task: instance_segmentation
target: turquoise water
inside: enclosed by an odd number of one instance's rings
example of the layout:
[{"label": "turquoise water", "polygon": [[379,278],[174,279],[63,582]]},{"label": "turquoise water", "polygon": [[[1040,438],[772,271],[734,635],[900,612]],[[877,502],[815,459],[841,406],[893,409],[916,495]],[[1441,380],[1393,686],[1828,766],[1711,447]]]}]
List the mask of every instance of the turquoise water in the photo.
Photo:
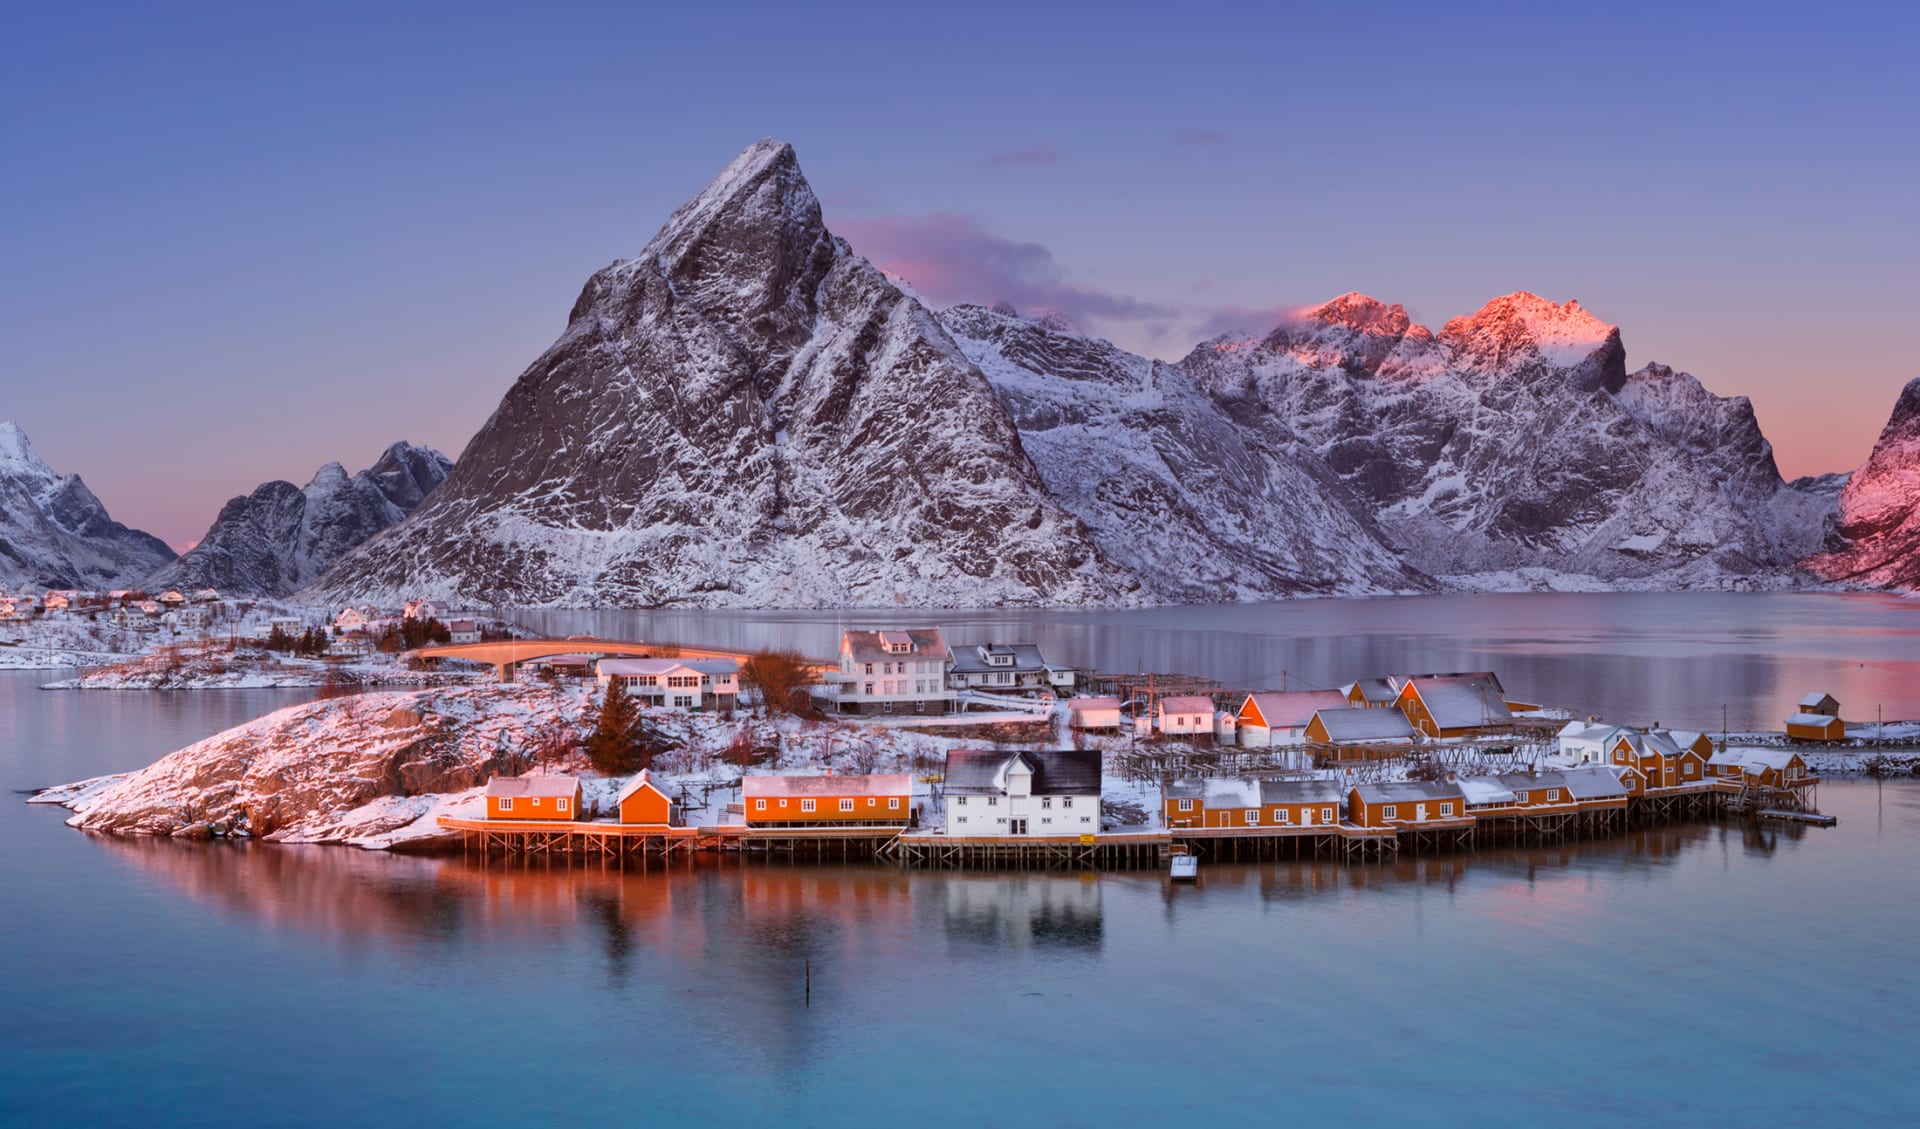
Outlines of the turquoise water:
[{"label": "turquoise water", "polygon": [[[527,869],[319,848],[230,847],[89,838],[63,827],[59,810],[0,804],[0,1124],[524,1125],[538,1123],[1049,1126],[1205,1123],[1795,1125],[1912,1124],[1920,1090],[1911,1072],[1920,977],[1912,946],[1920,920],[1920,782],[1828,781],[1820,797],[1839,827],[1753,834],[1733,825],[1683,825],[1573,848],[1448,856],[1359,869],[1310,864],[1208,866],[1198,887],[1171,887],[1156,874],[1005,876],[727,863],[644,873]],[[295,693],[73,695],[34,691],[45,675],[0,673],[0,785],[12,791],[125,767],[301,696]]]}]

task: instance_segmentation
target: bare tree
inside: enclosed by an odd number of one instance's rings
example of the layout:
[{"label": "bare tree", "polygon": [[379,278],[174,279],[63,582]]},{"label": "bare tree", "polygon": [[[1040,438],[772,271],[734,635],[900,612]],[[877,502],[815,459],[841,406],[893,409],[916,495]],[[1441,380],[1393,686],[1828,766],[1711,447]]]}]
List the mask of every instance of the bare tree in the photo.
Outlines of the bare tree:
[{"label": "bare tree", "polygon": [[799,713],[806,712],[807,704],[803,699],[810,680],[810,665],[803,655],[793,651],[762,650],[749,656],[742,666],[740,676],[743,687],[756,693],[760,701],[762,712],[768,714]]}]

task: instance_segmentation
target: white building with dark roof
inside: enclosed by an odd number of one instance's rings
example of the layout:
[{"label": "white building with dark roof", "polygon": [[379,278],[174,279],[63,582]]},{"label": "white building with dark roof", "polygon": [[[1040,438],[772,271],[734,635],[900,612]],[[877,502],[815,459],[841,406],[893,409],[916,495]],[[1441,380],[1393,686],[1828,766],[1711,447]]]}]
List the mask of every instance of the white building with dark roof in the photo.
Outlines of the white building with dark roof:
[{"label": "white building with dark roof", "polygon": [[952,750],[947,755],[942,791],[946,799],[946,834],[958,837],[1073,836],[1096,833],[1100,830],[1102,770],[1099,749],[1042,751]]},{"label": "white building with dark roof", "polygon": [[654,706],[695,711],[733,708],[737,703],[739,666],[735,660],[723,658],[703,659],[652,658],[644,659],[606,658],[596,664],[596,677],[602,688],[617,680],[629,695]]},{"label": "white building with dark roof", "polygon": [[1006,644],[953,645],[947,669],[948,686],[957,691],[976,689],[1009,694],[1033,694],[1049,692],[1061,695],[1071,694],[1074,684],[1074,669],[1049,664],[1036,644],[1026,643]]},{"label": "white building with dark roof", "polygon": [[839,655],[839,669],[831,681],[830,699],[839,713],[856,714],[935,714],[952,712],[956,696],[948,685],[947,669],[951,654],[938,627],[897,630],[850,630],[843,633]]}]

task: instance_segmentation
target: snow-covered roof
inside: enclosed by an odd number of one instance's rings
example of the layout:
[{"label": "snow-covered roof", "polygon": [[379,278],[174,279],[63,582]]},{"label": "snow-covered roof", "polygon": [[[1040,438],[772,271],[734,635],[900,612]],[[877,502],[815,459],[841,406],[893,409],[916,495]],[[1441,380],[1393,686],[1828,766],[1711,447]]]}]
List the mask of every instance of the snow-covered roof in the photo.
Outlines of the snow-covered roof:
[{"label": "snow-covered roof", "polygon": [[1822,692],[1816,692],[1809,694],[1802,698],[1798,704],[1804,710],[1816,709],[1828,702],[1834,700],[1830,694]]},{"label": "snow-covered roof", "polygon": [[1502,785],[1498,778],[1490,776],[1469,776],[1460,778],[1457,782],[1469,805],[1508,804],[1515,802],[1514,794]]},{"label": "snow-covered roof", "polygon": [[1664,758],[1681,756],[1683,748],[1675,742],[1671,734],[1665,731],[1657,730],[1641,733],[1624,730],[1614,743],[1616,747],[1622,741],[1626,742],[1633,753],[1640,756],[1657,755]]},{"label": "snow-covered roof", "polygon": [[1374,678],[1358,679],[1341,688],[1343,694],[1350,696],[1357,690],[1363,701],[1390,704],[1398,695],[1390,678]]},{"label": "snow-covered roof", "polygon": [[1356,784],[1356,789],[1362,800],[1368,803],[1392,803],[1406,801],[1464,799],[1464,793],[1458,781],[1399,781]]},{"label": "snow-covered roof", "polygon": [[767,775],[742,777],[742,797],[893,796],[911,796],[913,779],[907,774],[869,774],[865,775]]},{"label": "snow-covered roof", "polygon": [[616,803],[623,803],[644,789],[649,788],[665,796],[665,791],[650,780],[650,771],[642,769],[621,789],[616,798]]},{"label": "snow-covered roof", "polygon": [[1313,715],[1327,731],[1329,741],[1334,743],[1381,740],[1410,740],[1416,735],[1412,725],[1400,710],[1384,708],[1333,708],[1319,710]]},{"label": "snow-covered roof", "polygon": [[1609,766],[1589,766],[1562,770],[1561,775],[1573,796],[1580,800],[1615,798],[1630,795],[1630,790],[1621,781],[1622,771]]},{"label": "snow-covered roof", "polygon": [[1498,681],[1489,674],[1470,674],[1415,677],[1410,683],[1438,727],[1442,729],[1467,728],[1512,720],[1512,715],[1506,704]]},{"label": "snow-covered roof", "polygon": [[688,660],[671,658],[623,659],[610,658],[598,660],[595,673],[603,677],[661,676],[677,670],[688,670],[713,676],[726,676],[738,673],[738,663],[731,659],[708,659]]},{"label": "snow-covered roof", "polygon": [[1102,710],[1118,710],[1122,703],[1118,697],[1076,697],[1068,700],[1068,707],[1074,712]]},{"label": "snow-covered roof", "polygon": [[1786,724],[1790,726],[1805,726],[1819,728],[1825,728],[1839,722],[1839,718],[1829,715],[1815,713],[1799,712],[1786,719]]},{"label": "snow-covered roof", "polygon": [[1568,789],[1567,779],[1558,771],[1539,771],[1530,773],[1523,772],[1498,774],[1496,779],[1504,787],[1513,792],[1531,792],[1543,789]]},{"label": "snow-covered roof", "polygon": [[1337,781],[1320,779],[1310,780],[1263,780],[1260,785],[1262,802],[1266,804],[1329,804],[1342,802],[1346,794],[1345,787]]},{"label": "snow-covered roof", "polygon": [[1563,740],[1603,742],[1614,733],[1620,731],[1622,727],[1602,722],[1585,722],[1577,720],[1570,722],[1558,732],[1558,737]]},{"label": "snow-covered roof", "polygon": [[[1004,644],[987,643],[976,645],[954,645],[949,660],[953,673],[1020,672],[1042,671],[1050,668],[1037,645],[1032,643]],[[990,655],[1009,656],[1013,659],[1010,664],[995,665],[988,660]]]},{"label": "snow-covered roof", "polygon": [[1304,691],[1257,692],[1249,695],[1240,712],[1245,713],[1248,703],[1254,707],[1268,729],[1283,729],[1304,727],[1318,711],[1346,708],[1347,702],[1345,695],[1334,690],[1302,690]]},{"label": "snow-covered roof", "polygon": [[1761,768],[1780,770],[1788,768],[1797,755],[1793,751],[1752,748],[1730,748],[1716,753],[1708,763],[1716,765],[1728,765],[1750,769]]},{"label": "snow-covered roof", "polygon": [[1190,695],[1188,696],[1171,696],[1160,699],[1159,710],[1160,714],[1202,713],[1210,715],[1214,709],[1214,704],[1211,698],[1203,695]]},{"label": "snow-covered roof", "polygon": [[848,630],[843,634],[842,647],[854,661],[888,661],[899,658],[901,654],[887,650],[887,644],[908,644],[911,649],[908,653],[919,659],[943,662],[951,658],[940,629],[936,628],[898,630]]},{"label": "snow-covered roof", "polygon": [[489,781],[486,791],[487,797],[519,797],[524,796],[545,798],[572,797],[579,787],[579,781],[575,777],[546,775],[529,776],[496,776]]},{"label": "snow-covered roof", "polygon": [[1237,808],[1252,808],[1261,806],[1261,791],[1258,779],[1235,777],[1214,777],[1206,779],[1203,793],[1205,805],[1210,809]]},{"label": "snow-covered roof", "polygon": [[1061,750],[1027,750],[1015,753],[992,750],[952,750],[947,752],[943,788],[949,794],[1005,794],[1007,772],[1022,762],[1032,772],[1031,791],[1037,795],[1067,795],[1098,794],[1101,790],[1101,755],[1098,749],[1065,749]]}]

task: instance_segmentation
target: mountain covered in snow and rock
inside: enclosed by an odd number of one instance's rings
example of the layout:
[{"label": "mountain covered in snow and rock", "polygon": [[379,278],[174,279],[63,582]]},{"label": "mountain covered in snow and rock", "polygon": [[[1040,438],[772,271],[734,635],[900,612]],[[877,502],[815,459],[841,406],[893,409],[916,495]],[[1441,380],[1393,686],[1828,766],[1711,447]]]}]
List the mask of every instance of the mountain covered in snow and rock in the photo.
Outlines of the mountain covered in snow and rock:
[{"label": "mountain covered in snow and rock", "polygon": [[438,451],[401,442],[387,448],[373,466],[350,476],[338,462],[323,465],[304,488],[285,481],[271,481],[229,501],[195,547],[151,576],[146,583],[154,589],[212,587],[224,593],[282,597],[320,578],[338,559],[374,535],[408,517],[447,476],[453,463]]},{"label": "mountain covered in snow and rock", "polygon": [[[1265,335],[1215,338],[1176,363],[1157,362],[1083,336],[1061,318],[969,305],[934,312],[830,233],[790,146],[768,139],[748,148],[634,257],[589,279],[559,340],[519,378],[444,484],[414,515],[346,556],[307,596],[325,602],[427,595],[465,603],[578,606],[944,606],[1131,604],[1565,585],[1651,588],[1789,585],[1815,579],[1798,563],[1823,548],[1841,479],[1783,482],[1747,399],[1715,396],[1688,374],[1654,363],[1629,372],[1620,331],[1579,306],[1515,292],[1431,331],[1398,307],[1352,293],[1306,311]],[[1831,534],[1843,540],[1885,524],[1877,517]]]},{"label": "mountain covered in snow and rock", "polygon": [[1814,572],[1829,580],[1907,590],[1920,589],[1920,377],[1907,383],[1868,461],[1850,476],[1839,498],[1837,511],[1831,520],[1826,551],[1807,562]]},{"label": "mountain covered in snow and rock", "polygon": [[174,557],[173,551],[159,538],[113,521],[104,506],[77,474],[58,475],[46,465],[16,423],[0,420],[0,590],[113,588],[132,583]]}]

